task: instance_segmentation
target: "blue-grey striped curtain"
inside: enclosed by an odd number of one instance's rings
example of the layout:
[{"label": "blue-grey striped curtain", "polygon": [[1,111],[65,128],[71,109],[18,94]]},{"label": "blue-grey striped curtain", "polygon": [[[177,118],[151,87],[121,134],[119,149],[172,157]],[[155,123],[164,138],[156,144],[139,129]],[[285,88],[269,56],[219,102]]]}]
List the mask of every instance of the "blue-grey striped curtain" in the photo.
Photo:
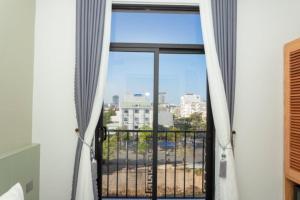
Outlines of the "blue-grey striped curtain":
[{"label": "blue-grey striped curtain", "polygon": [[[76,5],[76,54],[75,77],[75,96],[76,112],[79,134],[82,139],[84,138],[85,132],[89,123],[93,106],[97,85],[100,66],[103,37],[105,9],[106,0],[77,0]],[[78,140],[75,158],[72,192],[71,200],[75,200],[78,177],[79,164],[83,142],[79,138]],[[97,193],[94,197],[97,198]]]},{"label": "blue-grey striped curtain", "polygon": [[235,88],[236,72],[236,35],[237,13],[237,0],[212,0],[212,11],[213,17],[215,38],[218,56],[221,70],[224,84],[227,101],[230,118],[231,128],[233,123],[234,111]]}]

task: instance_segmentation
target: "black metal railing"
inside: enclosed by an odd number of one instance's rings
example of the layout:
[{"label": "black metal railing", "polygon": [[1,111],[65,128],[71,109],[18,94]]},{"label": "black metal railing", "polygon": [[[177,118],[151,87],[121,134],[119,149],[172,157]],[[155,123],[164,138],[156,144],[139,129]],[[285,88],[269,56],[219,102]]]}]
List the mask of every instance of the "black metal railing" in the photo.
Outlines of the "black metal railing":
[{"label": "black metal railing", "polygon": [[205,196],[205,155],[206,131],[158,131],[157,150],[158,148],[157,163],[157,171],[154,172],[152,168],[153,166],[153,130],[105,130],[106,134],[102,143],[102,168],[100,176],[102,179],[100,189],[103,197],[136,198],[151,197],[152,191],[152,177],[155,172],[157,176],[157,198],[197,198]]}]

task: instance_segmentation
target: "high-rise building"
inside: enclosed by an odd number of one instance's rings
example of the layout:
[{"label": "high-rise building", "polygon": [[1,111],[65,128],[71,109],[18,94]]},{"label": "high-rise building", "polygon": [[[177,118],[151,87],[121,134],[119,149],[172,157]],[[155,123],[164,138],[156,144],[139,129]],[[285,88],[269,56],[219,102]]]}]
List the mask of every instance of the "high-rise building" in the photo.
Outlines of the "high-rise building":
[{"label": "high-rise building", "polygon": [[165,100],[166,92],[159,92],[159,104],[165,104]]},{"label": "high-rise building", "polygon": [[118,95],[114,95],[112,98],[112,105],[115,107],[119,107],[119,96]]}]

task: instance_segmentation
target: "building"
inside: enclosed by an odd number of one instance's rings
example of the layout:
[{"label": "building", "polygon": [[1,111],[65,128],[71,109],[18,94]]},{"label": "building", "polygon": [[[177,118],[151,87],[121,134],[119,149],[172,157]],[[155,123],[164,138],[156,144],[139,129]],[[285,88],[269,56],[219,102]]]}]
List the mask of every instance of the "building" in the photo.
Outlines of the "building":
[{"label": "building", "polygon": [[179,104],[179,106],[175,104],[171,104],[170,103],[169,108],[170,113],[171,113],[176,117],[180,117],[180,108],[181,108]]},{"label": "building", "polygon": [[173,114],[170,112],[166,110],[159,110],[158,115],[158,124],[166,128],[168,128],[174,125]]},{"label": "building", "polygon": [[[119,107],[116,111],[116,116],[111,116],[109,125],[107,124],[108,129],[112,129],[125,128],[130,130],[134,130],[139,129],[146,126],[152,129],[153,117],[153,106],[147,96],[142,94],[126,94],[122,102],[120,102]],[[170,127],[174,125],[173,119],[173,115],[165,105],[168,104],[160,105],[158,115],[159,125],[166,127]]]},{"label": "building", "polygon": [[120,105],[119,110],[117,113],[119,123],[119,127],[125,127],[128,129],[137,129],[141,128],[145,126],[152,127],[152,119],[153,113],[152,104],[149,99],[145,95],[141,94],[126,94],[123,101]]},{"label": "building", "polygon": [[190,117],[191,114],[196,113],[203,113],[203,116],[206,116],[206,102],[202,100],[200,95],[197,95],[192,93],[188,93],[182,96],[181,95],[180,104],[180,116],[183,117]]},{"label": "building", "polygon": [[119,106],[119,96],[118,95],[114,95],[112,98],[112,106],[114,106],[116,108],[120,107]]},{"label": "building", "polygon": [[159,92],[159,104],[165,104],[165,100],[166,92]]}]

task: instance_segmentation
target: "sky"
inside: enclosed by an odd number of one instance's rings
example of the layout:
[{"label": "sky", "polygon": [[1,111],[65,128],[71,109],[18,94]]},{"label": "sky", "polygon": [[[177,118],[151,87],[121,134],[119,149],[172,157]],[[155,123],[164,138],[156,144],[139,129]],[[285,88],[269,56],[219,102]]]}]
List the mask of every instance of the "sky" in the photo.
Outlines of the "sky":
[{"label": "sky", "polygon": [[137,42],[146,43],[150,42],[159,43],[166,43],[199,44],[203,44],[202,33],[201,28],[200,17],[198,13],[193,14],[155,13],[127,12],[113,12],[112,19],[111,42]]},{"label": "sky", "polygon": [[[177,14],[171,13],[167,14],[157,13],[141,13],[115,12],[112,16],[112,21],[111,42],[164,43],[199,44],[203,44],[201,31],[200,18],[198,14]],[[109,64],[107,82],[105,93],[105,103],[111,103],[113,95],[119,95],[121,100],[126,93],[133,93],[150,94],[149,98],[152,102],[153,96],[153,84],[154,78],[153,74],[154,68],[154,54],[143,52],[110,52]],[[159,71],[159,92],[166,92],[166,103],[180,104],[180,97],[186,93],[191,93],[200,94],[203,99],[206,100],[206,68],[204,55],[196,54],[160,54]]]}]

